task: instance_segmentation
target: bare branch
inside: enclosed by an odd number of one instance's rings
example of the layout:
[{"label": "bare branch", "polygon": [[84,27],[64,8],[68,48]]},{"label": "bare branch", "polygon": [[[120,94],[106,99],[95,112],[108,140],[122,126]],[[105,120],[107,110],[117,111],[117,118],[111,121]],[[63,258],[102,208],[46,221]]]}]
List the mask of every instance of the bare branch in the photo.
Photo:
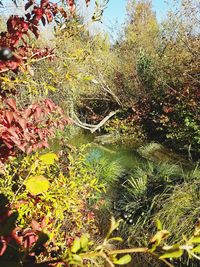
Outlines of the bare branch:
[{"label": "bare branch", "polygon": [[100,83],[100,84],[103,90],[105,91],[112,96],[115,101],[116,101],[119,106],[122,106],[122,102],[120,100],[109,87],[105,82],[103,78],[103,76],[100,72],[99,77],[100,77],[102,78],[97,81]]},{"label": "bare branch", "polygon": [[99,129],[112,117],[117,113],[120,111],[118,110],[115,111],[113,111],[108,114],[101,122],[96,125],[89,124],[81,122],[78,117],[77,117],[75,113],[74,115],[75,119],[72,119],[75,125],[76,125],[84,129],[89,130],[90,130],[91,133],[93,133]]}]

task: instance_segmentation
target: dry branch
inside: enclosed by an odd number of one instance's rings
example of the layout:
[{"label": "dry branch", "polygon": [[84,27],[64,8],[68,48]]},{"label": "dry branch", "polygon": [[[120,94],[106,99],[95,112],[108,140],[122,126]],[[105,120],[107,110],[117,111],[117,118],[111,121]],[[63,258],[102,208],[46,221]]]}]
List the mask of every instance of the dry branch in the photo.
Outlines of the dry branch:
[{"label": "dry branch", "polygon": [[118,110],[114,111],[113,111],[108,114],[103,120],[96,125],[89,124],[79,121],[81,120],[77,117],[78,116],[74,114],[74,118],[76,119],[72,119],[75,125],[76,125],[84,129],[89,130],[90,130],[91,133],[93,133],[99,129],[112,117],[117,113],[120,111]]}]

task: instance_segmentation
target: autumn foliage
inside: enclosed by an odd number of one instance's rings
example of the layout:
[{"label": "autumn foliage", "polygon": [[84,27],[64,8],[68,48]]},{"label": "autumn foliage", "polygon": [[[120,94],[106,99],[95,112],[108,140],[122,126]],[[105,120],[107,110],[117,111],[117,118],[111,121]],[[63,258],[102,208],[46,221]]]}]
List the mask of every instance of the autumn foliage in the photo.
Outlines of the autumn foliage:
[{"label": "autumn foliage", "polygon": [[[58,129],[64,129],[62,128],[70,122],[64,115],[61,109],[50,100],[46,99],[38,103],[34,103],[24,108],[19,109],[13,97],[6,97],[6,92],[1,90],[0,129],[1,161],[3,161],[10,155],[14,155],[17,150],[28,154],[38,149],[48,147],[48,138],[52,137],[55,130]],[[0,68],[0,73],[5,73],[10,70],[14,71],[27,70],[28,66],[27,61],[31,59],[39,59],[48,58],[52,59],[54,55],[52,49],[46,48],[41,49],[32,47],[27,40],[35,36],[36,40],[39,36],[39,26],[42,22],[43,26],[53,21],[54,17],[61,11],[62,16],[66,17],[66,13],[63,8],[59,7],[58,5],[47,0],[43,0],[38,4],[34,1],[30,0],[25,5],[25,10],[31,10],[22,17],[15,15],[10,16],[7,22],[7,31],[0,33],[0,45],[1,49]],[[74,11],[75,5],[74,1],[67,1],[68,7],[72,14]],[[90,3],[86,0],[86,4]]]},{"label": "autumn foliage", "polygon": [[[5,91],[1,83],[0,85],[0,174],[4,173],[8,159],[17,159],[21,155],[31,155],[32,153],[49,147],[48,140],[54,136],[56,131],[61,130],[70,123],[70,119],[64,115],[64,111],[49,98],[30,101],[31,103],[20,106],[18,102],[18,93],[16,89],[14,96],[11,91]],[[54,50],[47,48],[33,48],[30,41],[31,39],[39,37],[39,26],[48,24],[52,22],[59,12],[66,20],[68,15],[73,16],[75,9],[75,5],[74,1],[67,1],[67,11],[48,0],[42,0],[38,5],[34,0],[30,0],[24,5],[27,12],[24,17],[13,15],[7,20],[7,31],[0,33],[0,71],[3,77],[9,76],[12,80],[13,73],[25,72],[30,70],[30,62],[36,60],[53,59],[54,55]],[[38,222],[31,218],[29,229],[24,229],[15,226],[19,215],[16,210],[33,200],[35,206],[41,199],[29,193],[29,197],[26,196],[18,201],[16,205],[8,202],[4,195],[0,195],[0,256],[4,258],[8,254],[12,258],[18,261],[17,257],[25,250],[24,259],[27,264],[35,262],[35,256],[45,252],[45,244],[49,237],[43,233],[41,229],[50,227],[46,223],[46,219],[42,214]],[[9,246],[13,246],[16,255],[12,255],[13,251],[10,251]],[[43,165],[44,169],[53,163],[47,162]],[[17,177],[16,183],[20,183],[20,176]],[[23,189],[23,187],[19,187],[17,191]],[[90,1],[86,1],[87,6]]]},{"label": "autumn foliage", "polygon": [[26,10],[33,6],[32,11],[25,14],[25,17],[20,17],[16,15],[11,15],[7,22],[7,32],[1,32],[0,37],[0,48],[9,48],[12,52],[12,57],[7,60],[0,60],[0,73],[9,70],[16,70],[20,65],[23,66],[28,58],[36,58],[45,56],[51,52],[47,50],[41,51],[35,50],[30,47],[26,39],[31,37],[32,32],[37,39],[39,36],[39,29],[38,29],[40,21],[45,25],[46,23],[50,23],[58,12],[57,4],[52,4],[48,1],[41,1],[40,5],[35,4],[34,1],[29,1],[25,6]]},{"label": "autumn foliage", "polygon": [[[1,146],[4,147],[6,146],[8,150],[6,155],[12,154],[18,149],[29,154],[33,151],[43,148],[48,147],[48,138],[52,137],[55,129],[63,129],[64,126],[69,123],[68,119],[64,117],[62,110],[49,99],[44,100],[43,102],[31,105],[24,109],[18,109],[15,100],[11,98],[4,100],[4,108],[0,112],[0,134]],[[1,152],[1,157],[2,161],[5,157],[5,154]],[[5,152],[5,149],[1,150]]]},{"label": "autumn foliage", "polygon": [[[20,67],[25,69],[25,62],[29,59],[40,58],[48,56],[51,57],[52,51],[49,49],[42,50],[33,49],[28,43],[26,39],[31,37],[31,32],[37,39],[39,36],[39,27],[41,22],[44,26],[52,22],[55,17],[59,12],[66,18],[67,14],[63,8],[58,6],[56,3],[53,3],[48,0],[41,0],[39,5],[33,0],[29,0],[25,5],[25,10],[32,10],[26,13],[24,17],[20,17],[16,15],[11,15],[7,22],[7,32],[0,32],[0,48],[9,48],[12,52],[12,57],[7,60],[0,60],[0,72],[4,72],[8,70],[16,70]],[[70,13],[74,13],[75,9],[75,1],[71,0],[68,0],[67,3]],[[90,1],[86,0],[86,5],[88,5]]]}]

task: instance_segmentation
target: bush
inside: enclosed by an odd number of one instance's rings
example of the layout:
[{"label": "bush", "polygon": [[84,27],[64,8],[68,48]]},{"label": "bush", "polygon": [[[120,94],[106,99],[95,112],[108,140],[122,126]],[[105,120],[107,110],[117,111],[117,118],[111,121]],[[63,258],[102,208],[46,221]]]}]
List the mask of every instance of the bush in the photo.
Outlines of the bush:
[{"label": "bush", "polygon": [[[86,154],[83,148],[68,154],[68,168],[67,173],[63,174],[61,168],[57,155],[52,153],[40,154],[37,153],[23,158],[13,158],[11,162],[4,165],[4,169],[1,172],[1,177],[0,181],[2,194],[4,193],[6,197],[11,204],[12,210],[17,210],[18,214],[15,231],[21,231],[23,234],[30,226],[35,231],[43,231],[49,235],[49,241],[47,245],[53,242],[53,247],[59,247],[60,251],[57,257],[60,257],[75,238],[88,231],[94,235],[98,232],[94,224],[94,214],[88,207],[88,202],[94,195],[96,191],[100,191],[104,189],[103,184],[98,183],[98,177],[94,176],[93,168],[89,169],[86,163]],[[50,258],[51,249],[48,254]]]}]

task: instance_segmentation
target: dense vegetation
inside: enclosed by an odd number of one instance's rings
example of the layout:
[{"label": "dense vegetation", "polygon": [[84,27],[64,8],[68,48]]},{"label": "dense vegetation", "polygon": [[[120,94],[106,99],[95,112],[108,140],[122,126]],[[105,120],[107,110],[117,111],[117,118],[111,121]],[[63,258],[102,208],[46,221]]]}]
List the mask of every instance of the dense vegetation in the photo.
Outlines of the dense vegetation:
[{"label": "dense vegetation", "polygon": [[[91,21],[87,22],[79,15],[75,0],[64,1],[61,6],[46,0],[37,2],[31,1],[25,2],[26,14],[22,17],[14,14],[7,20],[1,18],[0,51],[0,248],[0,265],[5,267],[54,266],[113,266],[117,265],[134,266],[199,266],[200,255],[200,224],[199,220],[200,188],[200,168],[199,164],[200,148],[200,88],[199,84],[200,40],[199,33],[200,12],[198,0],[184,0],[181,4],[174,1],[174,7],[163,22],[158,22],[150,0],[127,1],[127,20],[118,40],[111,44],[108,36],[104,34],[90,35],[90,26],[99,22],[109,1],[96,1]],[[44,34],[47,28],[51,35],[51,42],[45,39]],[[90,8],[90,1],[85,0],[85,6]]]}]

